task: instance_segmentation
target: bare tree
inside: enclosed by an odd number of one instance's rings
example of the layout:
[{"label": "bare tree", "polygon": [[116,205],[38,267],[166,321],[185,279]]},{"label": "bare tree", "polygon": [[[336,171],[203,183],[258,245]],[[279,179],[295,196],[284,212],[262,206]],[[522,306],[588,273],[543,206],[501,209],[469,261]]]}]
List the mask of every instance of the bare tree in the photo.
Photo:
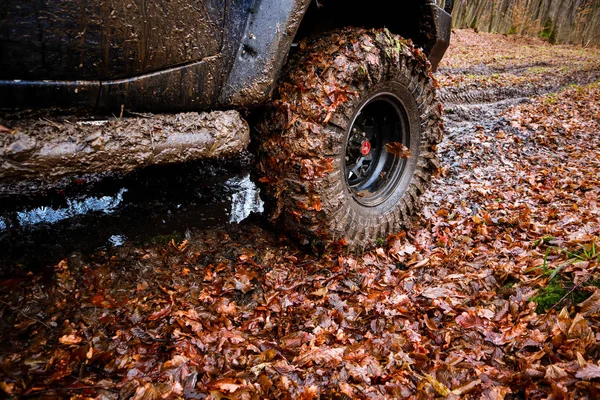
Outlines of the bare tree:
[{"label": "bare tree", "polygon": [[[471,28],[497,33],[539,35],[551,41],[579,44],[583,46],[600,45],[600,0],[457,0],[454,5],[453,22],[454,27],[461,28]],[[439,5],[445,6],[446,0],[437,0]]]}]

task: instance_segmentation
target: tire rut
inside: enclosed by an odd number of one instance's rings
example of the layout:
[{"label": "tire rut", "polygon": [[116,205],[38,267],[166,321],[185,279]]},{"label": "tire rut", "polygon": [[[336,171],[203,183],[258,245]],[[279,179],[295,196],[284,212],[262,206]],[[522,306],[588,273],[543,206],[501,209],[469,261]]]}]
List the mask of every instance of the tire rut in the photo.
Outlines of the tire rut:
[{"label": "tire rut", "polygon": [[522,85],[514,86],[504,86],[488,88],[469,88],[462,86],[454,86],[442,87],[438,93],[438,97],[445,109],[450,108],[456,105],[500,103],[512,99],[518,99],[558,92],[565,87],[572,84],[584,85],[592,83],[600,78],[600,70],[582,70],[559,76],[556,80],[550,79],[539,85],[535,85],[530,82],[526,82]]}]

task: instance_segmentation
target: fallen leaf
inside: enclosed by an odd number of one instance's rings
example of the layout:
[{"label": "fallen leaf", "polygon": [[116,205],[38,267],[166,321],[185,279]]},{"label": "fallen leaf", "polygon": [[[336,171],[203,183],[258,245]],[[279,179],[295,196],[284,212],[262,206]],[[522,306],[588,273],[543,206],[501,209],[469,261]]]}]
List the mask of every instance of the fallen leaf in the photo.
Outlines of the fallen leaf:
[{"label": "fallen leaf", "polygon": [[162,318],[166,316],[170,313],[172,305],[170,303],[169,305],[160,310],[153,313],[148,317],[148,320],[151,321],[157,320]]},{"label": "fallen leaf", "polygon": [[428,382],[432,385],[434,389],[438,394],[442,396],[447,397],[451,392],[447,386],[437,380],[432,376],[428,374],[424,374],[424,375]]},{"label": "fallen leaf", "polygon": [[432,287],[425,289],[421,294],[422,296],[430,299],[434,299],[442,297],[446,297],[450,296],[453,292],[445,288],[441,287]]},{"label": "fallen leaf", "polygon": [[334,365],[338,364],[342,362],[342,357],[345,351],[345,347],[338,348],[317,348],[311,349],[301,354],[294,358],[293,362],[299,366],[304,366],[311,362],[317,365]]},{"label": "fallen leaf", "polygon": [[80,337],[76,335],[72,334],[68,335],[65,335],[59,338],[59,342],[62,344],[71,345],[75,345],[81,343],[83,339]]},{"label": "fallen leaf", "polygon": [[0,382],[0,390],[4,391],[6,394],[10,396],[13,392],[15,383]]},{"label": "fallen leaf", "polygon": [[585,316],[591,316],[600,313],[600,289],[596,288],[593,294],[586,300],[579,304],[580,312]]},{"label": "fallen leaf", "polygon": [[458,396],[461,396],[472,391],[483,382],[479,379],[477,379],[467,384],[456,389],[452,390],[452,394],[454,394]]},{"label": "fallen leaf", "polygon": [[545,378],[546,378],[552,381],[556,381],[563,378],[567,377],[567,372],[563,369],[556,365],[552,364],[547,367],[546,370]]},{"label": "fallen leaf", "polygon": [[161,399],[161,393],[157,389],[152,383],[146,383],[145,385],[137,388],[133,397],[132,396],[132,400],[157,400]]},{"label": "fallen leaf", "polygon": [[222,378],[224,379],[219,379],[215,381],[211,382],[207,385],[209,388],[218,390],[222,392],[233,393],[239,389],[245,386],[243,383],[239,383],[239,381],[231,378]]},{"label": "fallen leaf", "polygon": [[593,379],[600,378],[600,366],[594,364],[588,363],[576,373],[576,378],[585,380],[589,380],[588,381]]},{"label": "fallen leaf", "polygon": [[410,150],[403,144],[399,142],[388,142],[390,143],[386,143],[385,148],[387,152],[397,157],[405,159],[410,158],[411,156]]}]

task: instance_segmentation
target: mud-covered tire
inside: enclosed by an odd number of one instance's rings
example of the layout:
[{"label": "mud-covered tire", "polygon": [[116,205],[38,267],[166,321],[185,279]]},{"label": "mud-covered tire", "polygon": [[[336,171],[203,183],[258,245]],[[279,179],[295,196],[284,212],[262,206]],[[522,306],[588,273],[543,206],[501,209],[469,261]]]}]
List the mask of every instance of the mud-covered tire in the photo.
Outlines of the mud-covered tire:
[{"label": "mud-covered tire", "polygon": [[[367,248],[381,238],[407,227],[419,205],[418,197],[425,189],[438,165],[434,146],[442,139],[441,107],[435,96],[436,83],[425,55],[410,42],[385,30],[368,30],[349,28],[301,42],[299,50],[289,61],[274,95],[274,100],[257,128],[260,142],[258,170],[262,192],[271,218],[278,221],[290,232],[298,236],[305,243],[319,244],[344,238],[351,250]],[[405,141],[411,155],[406,155],[400,175],[376,203],[365,205],[358,192],[349,187],[349,176],[346,170],[348,138],[357,115],[367,103],[381,96],[389,96],[406,117],[409,140]]]}]

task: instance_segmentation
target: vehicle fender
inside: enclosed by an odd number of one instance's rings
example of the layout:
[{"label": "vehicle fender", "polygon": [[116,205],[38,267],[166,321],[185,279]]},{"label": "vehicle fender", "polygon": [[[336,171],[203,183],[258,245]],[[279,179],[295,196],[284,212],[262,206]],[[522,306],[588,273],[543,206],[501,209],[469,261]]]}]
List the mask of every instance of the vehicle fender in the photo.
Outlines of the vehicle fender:
[{"label": "vehicle fender", "polygon": [[432,43],[428,57],[433,69],[431,70],[436,71],[439,64],[449,46],[451,33],[452,17],[450,13],[452,10],[453,2],[450,2],[444,10],[434,4],[430,5],[432,9],[431,15],[432,19],[430,24],[425,24],[426,37],[428,37],[430,43]]},{"label": "vehicle fender", "polygon": [[226,83],[221,91],[219,102],[223,107],[249,107],[258,105],[264,102],[269,96],[279,73],[284,63],[294,37],[309,4],[311,0],[255,0],[250,15],[246,22],[245,28],[230,71]]}]

